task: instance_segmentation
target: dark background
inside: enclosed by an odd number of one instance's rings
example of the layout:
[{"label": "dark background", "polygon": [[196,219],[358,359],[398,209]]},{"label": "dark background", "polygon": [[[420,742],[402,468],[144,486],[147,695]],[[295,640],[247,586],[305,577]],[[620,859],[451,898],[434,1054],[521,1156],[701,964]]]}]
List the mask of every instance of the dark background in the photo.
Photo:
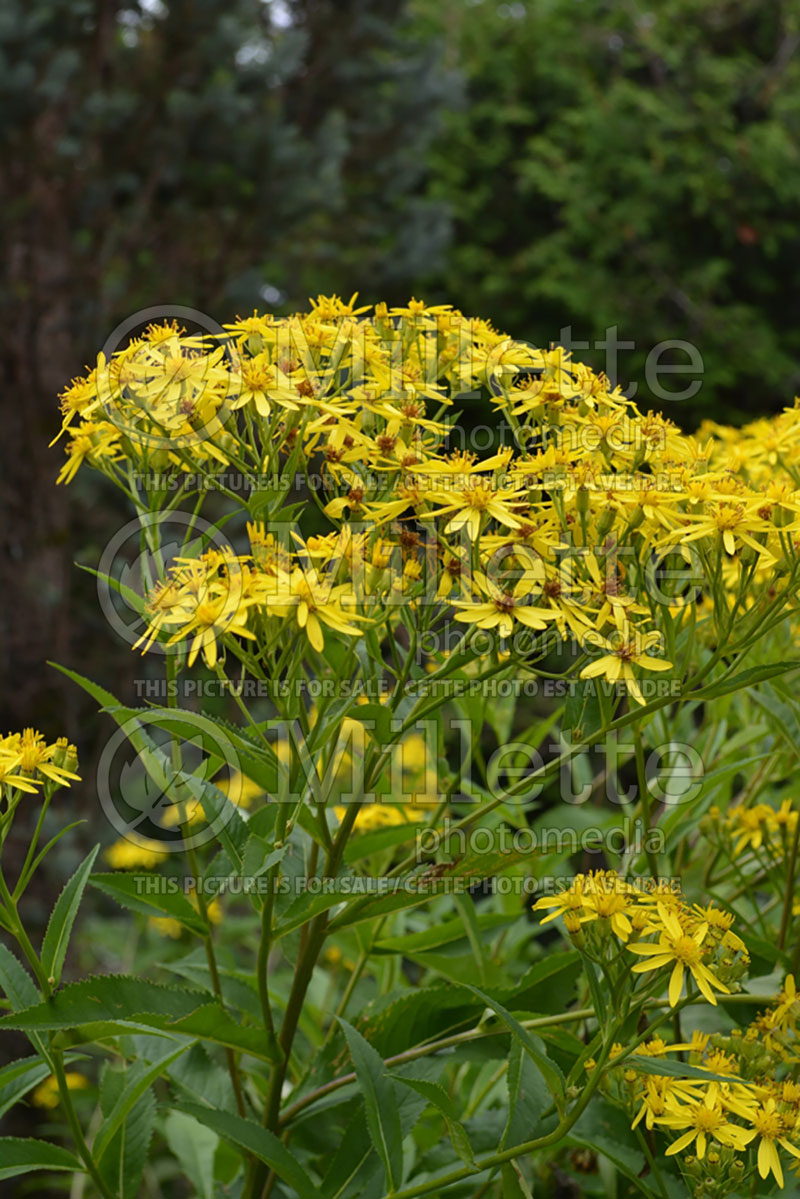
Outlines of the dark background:
[{"label": "dark background", "polygon": [[[617,330],[619,382],[637,384],[639,405],[659,407],[688,430],[706,418],[735,423],[791,405],[800,374],[798,201],[800,197],[800,8],[794,0],[517,0],[129,0],[3,0],[0,9],[0,360],[3,412],[0,446],[0,731],[37,726],[49,740],[66,733],[82,750],[84,781],[57,801],[70,818],[87,816],[83,841],[106,840],[92,782],[97,753],[113,727],[77,689],[44,664],[48,658],[73,666],[128,699],[142,660],[111,632],[98,607],[94,580],[74,563],[96,565],[107,541],[130,516],[101,477],[84,470],[69,488],[54,486],[63,448],[47,449],[60,424],[56,395],[94,356],[118,322],[149,305],[186,304],[223,322],[255,308],[282,313],[302,309],[317,292],[361,293],[363,302],[446,301],[539,345],[570,335],[593,344]],[[703,357],[702,386],[690,402],[654,397],[643,368],[652,348],[671,338],[689,341]],[[40,925],[82,846],[79,835],[62,844],[25,914],[32,928]],[[575,356],[607,367],[602,349],[591,345]]]}]

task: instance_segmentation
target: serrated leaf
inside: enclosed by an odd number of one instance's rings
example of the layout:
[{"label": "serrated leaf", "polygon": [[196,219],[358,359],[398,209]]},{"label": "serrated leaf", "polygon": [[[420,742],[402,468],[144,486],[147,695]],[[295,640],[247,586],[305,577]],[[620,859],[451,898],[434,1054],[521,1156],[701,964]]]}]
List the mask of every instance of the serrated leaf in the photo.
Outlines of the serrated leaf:
[{"label": "serrated leaf", "polygon": [[0,943],[0,987],[9,1001],[14,1012],[18,1012],[39,1002],[40,996],[39,992],[30,976],[11,951],[4,945]]},{"label": "serrated leaf", "polygon": [[156,1102],[151,1090],[146,1090],[135,1102],[128,1113],[124,1123],[116,1132],[98,1165],[100,1173],[118,1199],[136,1199],[147,1159],[156,1117]]},{"label": "serrated leaf", "polygon": [[549,1105],[549,1094],[543,1077],[537,1065],[518,1041],[513,1041],[510,1048],[507,1081],[509,1100],[508,1117],[500,1144],[500,1149],[522,1143],[529,1137],[531,1129],[536,1128],[544,1112]]},{"label": "serrated leaf", "polygon": [[109,896],[122,906],[130,910],[150,916],[173,918],[193,932],[201,936],[208,932],[200,915],[180,888],[165,890],[166,884],[171,881],[153,872],[141,872],[120,871],[93,874],[89,880],[90,885]]},{"label": "serrated leaf", "polygon": [[397,1082],[414,1090],[440,1111],[447,1120],[457,1121],[459,1117],[455,1104],[441,1084],[431,1081],[393,1073],[389,1076]]},{"label": "serrated leaf", "polygon": [[41,952],[41,963],[46,977],[55,985],[59,982],[65,958],[70,935],[90,872],[100,847],[96,845],[83,861],[64,887],[55,905],[48,924]]},{"label": "serrated leaf", "polygon": [[359,1084],[364,1100],[367,1124],[373,1144],[384,1165],[388,1189],[394,1190],[402,1180],[402,1137],[399,1112],[393,1083],[379,1054],[353,1026],[343,1019],[338,1019],[344,1031]]},{"label": "serrated leaf", "polygon": [[476,1020],[481,1010],[480,1003],[463,990],[437,983],[432,985],[397,991],[370,1001],[358,1020],[358,1029],[385,1058],[421,1043],[452,1029]]},{"label": "serrated leaf", "polygon": [[125,1120],[136,1102],[167,1069],[170,1065],[188,1049],[189,1045],[182,1045],[175,1049],[170,1047],[152,1063],[137,1062],[126,1070],[124,1089],[104,1121],[93,1144],[93,1155],[97,1161],[101,1160],[117,1131]]},{"label": "serrated leaf", "polygon": [[[37,1055],[18,1060],[0,1069],[0,1118],[26,1094],[51,1074],[50,1066]],[[65,1064],[85,1059],[83,1055],[71,1054],[65,1056]]]},{"label": "serrated leaf", "polygon": [[467,1165],[476,1167],[475,1156],[467,1133],[464,1127],[459,1121],[455,1121],[445,1118],[446,1127],[453,1147],[460,1159]]},{"label": "serrated leaf", "polygon": [[189,1182],[193,1185],[199,1199],[214,1199],[214,1158],[219,1139],[215,1132],[189,1115],[181,1111],[171,1111],[165,1120],[164,1133],[168,1146],[180,1165]]},{"label": "serrated leaf", "polygon": [[36,1138],[1,1137],[0,1142],[0,1180],[15,1177],[38,1169],[77,1172],[83,1170],[80,1161],[69,1151],[61,1147]]},{"label": "serrated leaf", "polygon": [[525,1029],[505,1007],[492,997],[470,984],[459,983],[480,998],[501,1020],[510,1030],[533,1060],[540,1071],[551,1094],[560,1110],[564,1107],[564,1079],[560,1068],[547,1054],[545,1046],[541,1039]]},{"label": "serrated leaf", "polygon": [[255,1122],[230,1113],[195,1104],[179,1103],[176,1109],[191,1116],[236,1147],[254,1155],[273,1170],[275,1174],[295,1190],[304,1199],[318,1199],[320,1192],[296,1157],[290,1152],[276,1136]]},{"label": "serrated leaf", "polygon": [[38,1032],[64,1030],[73,1030],[73,1035],[83,1039],[94,1039],[99,1035],[111,1035],[134,1031],[153,1031],[197,1037],[248,1053],[267,1061],[274,1062],[276,1054],[263,1030],[238,1024],[210,992],[175,988],[124,975],[107,975],[90,978],[63,988],[48,1000],[2,1018],[0,1026]]},{"label": "serrated leaf", "polygon": [[213,1107],[234,1112],[236,1108],[234,1092],[229,1074],[220,1064],[212,1060],[204,1046],[197,1042],[192,1045],[187,1053],[171,1064],[168,1071],[169,1077],[172,1083],[186,1093],[186,1098],[191,1102],[199,1099]]}]

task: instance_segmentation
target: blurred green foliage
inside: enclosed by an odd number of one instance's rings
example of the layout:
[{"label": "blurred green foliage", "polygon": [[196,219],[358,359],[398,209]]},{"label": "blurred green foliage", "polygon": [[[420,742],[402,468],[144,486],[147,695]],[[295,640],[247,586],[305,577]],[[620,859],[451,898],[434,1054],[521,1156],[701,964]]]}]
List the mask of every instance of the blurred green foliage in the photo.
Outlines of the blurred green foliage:
[{"label": "blurred green foliage", "polygon": [[[511,332],[545,345],[570,326],[573,338],[596,342],[612,327],[637,347],[619,351],[619,382],[638,381],[640,402],[655,403],[645,375],[646,354],[664,339],[687,339],[699,348],[704,364],[703,385],[690,404],[656,403],[690,429],[704,415],[733,420],[790,403],[799,378],[800,332],[793,300],[800,261],[800,7],[788,0],[545,0],[501,4],[494,0],[414,0],[426,34],[443,39],[446,65],[464,79],[465,101],[449,118],[432,160],[431,196],[447,202],[453,217],[453,239],[437,286],[466,311],[480,311]],[[575,353],[601,368],[606,356],[590,349]],[[667,390],[686,388],[688,376],[662,381]],[[673,362],[687,364],[687,356],[677,351]]]}]

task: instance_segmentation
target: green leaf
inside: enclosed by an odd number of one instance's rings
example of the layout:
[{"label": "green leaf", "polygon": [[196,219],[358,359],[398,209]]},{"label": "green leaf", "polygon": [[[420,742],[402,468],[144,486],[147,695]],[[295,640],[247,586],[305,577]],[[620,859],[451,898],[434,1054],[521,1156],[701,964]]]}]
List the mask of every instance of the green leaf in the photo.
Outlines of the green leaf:
[{"label": "green leaf", "polygon": [[[176,783],[181,783],[201,804],[208,820],[216,829],[218,838],[237,867],[241,866],[240,849],[247,837],[247,827],[236,808],[213,783],[183,771],[174,772],[166,755],[144,731],[144,725],[154,725],[171,734],[193,742],[200,740],[209,760],[238,770],[269,790],[275,790],[278,774],[265,764],[269,761],[265,748],[263,752],[225,722],[217,721],[198,713],[162,708],[131,708],[121,704],[111,693],[78,673],[55,663],[49,663],[90,694],[125,731],[145,770],[165,795],[175,790]],[[273,787],[264,784],[268,777]]]},{"label": "green leaf", "polygon": [[340,904],[347,897],[340,892],[332,889],[323,891],[304,890],[293,899],[275,928],[273,935],[275,941],[305,924],[315,916]]},{"label": "green leaf", "polygon": [[242,858],[241,877],[247,879],[254,879],[260,877],[284,857],[288,844],[276,850],[262,837],[252,832],[245,843]]},{"label": "green leaf", "polygon": [[[418,932],[383,938],[375,944],[374,950],[378,952],[402,953],[423,951],[443,946],[464,939],[466,935],[463,922],[459,917],[436,923]],[[478,930],[493,930],[513,922],[517,917],[499,913],[489,913],[476,915]]]},{"label": "green leaf", "polygon": [[216,1108],[235,1111],[235,1098],[229,1073],[217,1062],[212,1060],[206,1049],[200,1042],[195,1042],[186,1054],[176,1060],[169,1068],[168,1072],[171,1082],[182,1091],[189,1102],[200,1100]]},{"label": "green leaf", "polygon": [[0,1020],[0,1027],[16,1028],[27,1032],[69,1030],[73,1039],[65,1038],[70,1043],[134,1031],[152,1031],[196,1037],[242,1051],[270,1062],[274,1061],[276,1054],[262,1029],[243,1026],[234,1020],[210,992],[175,988],[124,975],[96,976],[67,986],[49,999]]},{"label": "green leaf", "polygon": [[408,1087],[416,1092],[439,1111],[444,1120],[453,1148],[463,1162],[471,1166],[475,1164],[474,1152],[465,1129],[458,1119],[458,1112],[452,1099],[441,1084],[428,1080],[416,1078],[393,1072],[390,1077],[396,1082]]},{"label": "green leaf", "polygon": [[215,1186],[214,1179],[214,1158],[219,1139],[215,1132],[191,1116],[181,1111],[174,1110],[165,1118],[164,1135],[170,1150],[176,1158],[188,1180],[194,1188],[199,1199],[214,1199]]},{"label": "green leaf", "polygon": [[686,701],[713,699],[739,690],[752,688],[761,682],[796,669],[800,668],[800,660],[775,663],[754,667],[687,694]]},{"label": "green leaf", "polygon": [[[206,935],[207,929],[199,913],[190,902],[180,887],[178,880],[169,880],[153,872],[139,872],[122,871],[93,874],[89,880],[90,885],[117,901],[120,905],[130,910],[150,916],[170,917],[178,921],[191,931],[202,936]],[[175,889],[165,889],[169,882],[175,882]]]},{"label": "green leaf", "polygon": [[460,1122],[445,1119],[448,1134],[454,1149],[461,1160],[467,1165],[476,1168],[475,1155],[465,1129]]},{"label": "green leaf", "polygon": [[560,1068],[547,1054],[544,1044],[539,1037],[532,1034],[521,1025],[503,1005],[489,995],[469,984],[461,982],[457,985],[465,987],[481,999],[501,1020],[519,1041],[538,1067],[552,1096],[561,1112],[564,1104],[564,1079]]},{"label": "green leaf", "polygon": [[481,1009],[480,1003],[463,989],[445,985],[438,979],[434,984],[411,989],[405,988],[377,998],[369,1002],[358,1020],[359,1030],[381,1054],[384,1059],[440,1035],[447,1031],[476,1021]]},{"label": "green leaf", "polygon": [[125,1072],[125,1086],[100,1129],[92,1147],[94,1157],[98,1161],[102,1158],[113,1138],[133,1107],[142,1095],[148,1090],[152,1083],[164,1073],[172,1063],[188,1049],[190,1045],[186,1044],[175,1049],[171,1046],[151,1064],[141,1061],[137,1062]]},{"label": "green leaf", "polygon": [[551,952],[541,959],[533,963],[523,976],[508,992],[504,992],[502,997],[506,1004],[519,1011],[531,1011],[540,1014],[548,1014],[567,1010],[574,996],[576,979],[582,968],[581,956],[575,949],[562,952]]},{"label": "green leaf", "polygon": [[0,943],[0,986],[9,1001],[14,1012],[18,1012],[35,1004],[40,1000],[40,994],[30,976],[10,950],[4,945]]},{"label": "green leaf", "polygon": [[455,907],[461,916],[481,984],[486,985],[486,964],[474,902],[469,894],[455,893],[453,897]]},{"label": "green leaf", "polygon": [[798,722],[797,714],[789,704],[781,701],[770,686],[753,690],[750,697],[753,701],[768,712],[775,726],[783,737],[789,749],[796,755],[800,755],[800,722]]},{"label": "green leaf", "polygon": [[75,562],[77,568],[84,571],[102,581],[121,595],[132,610],[141,617],[147,615],[147,602],[144,597],[140,595],[126,584],[111,576],[88,565]]},{"label": "green leaf", "polygon": [[64,887],[55,905],[48,924],[41,952],[41,962],[45,975],[52,985],[56,985],[60,979],[70,935],[90,872],[100,847],[96,845],[81,864]]},{"label": "green leaf", "polygon": [[220,752],[221,747],[235,758],[235,764],[242,774],[263,788],[266,794],[277,792],[279,780],[279,762],[275,751],[262,742],[257,745],[233,725],[223,720],[217,720],[206,714],[177,708],[152,708],[140,709],[126,707],[115,701],[108,711],[120,724],[135,717],[146,717],[147,721],[167,732],[186,741],[196,741],[199,735],[206,752],[218,759],[222,767],[226,765],[225,754]]},{"label": "green leaf", "polygon": [[[27,1093],[51,1074],[51,1067],[37,1055],[20,1059],[0,1069],[0,1118]],[[65,1057],[65,1062],[72,1062],[85,1059],[83,1055],[72,1054]]]},{"label": "green leaf", "polygon": [[442,1114],[448,1120],[457,1121],[459,1117],[455,1104],[443,1086],[439,1083],[393,1073],[389,1075],[396,1082],[408,1087],[420,1094]]},{"label": "green leaf", "polygon": [[569,733],[573,742],[583,740],[602,729],[604,722],[604,716],[600,688],[596,679],[578,679],[571,684],[564,708],[562,726],[565,733]]},{"label": "green leaf", "polygon": [[80,1172],[82,1167],[78,1159],[69,1151],[45,1141],[34,1138],[1,1137],[0,1142],[0,1180],[15,1177],[37,1169]]},{"label": "green leaf", "polygon": [[623,1174],[651,1194],[659,1194],[654,1184],[641,1178],[641,1172],[645,1164],[643,1155],[635,1136],[630,1127],[629,1118],[602,1098],[595,1096],[594,1100],[583,1113],[566,1137],[568,1143],[581,1147],[589,1147],[606,1157]]},{"label": "green leaf", "polygon": [[343,1028],[365,1104],[367,1124],[373,1144],[384,1165],[388,1189],[394,1191],[402,1180],[402,1132],[394,1085],[379,1054],[359,1032],[343,1019],[338,1019]]},{"label": "green leaf", "polygon": [[701,1079],[708,1082],[742,1083],[741,1078],[718,1074],[687,1063],[664,1058],[655,1058],[634,1054],[624,1059],[625,1068],[631,1068],[640,1073],[681,1078],[690,1078]]},{"label": "green leaf", "polygon": [[[129,1111],[123,1125],[118,1128],[98,1165],[98,1169],[109,1187],[119,1199],[136,1199],[147,1159],[156,1117],[156,1104],[152,1091],[148,1090],[140,1095]],[[101,1107],[103,1111],[114,1110],[123,1097],[130,1071],[109,1069],[105,1073],[101,1090]]]},{"label": "green leaf", "polygon": [[522,1143],[530,1137],[530,1130],[537,1127],[545,1110],[549,1105],[548,1090],[538,1066],[524,1050],[520,1042],[514,1041],[511,1045],[507,1078],[509,1101],[507,1122],[500,1144],[500,1149]]},{"label": "green leaf", "polygon": [[501,1173],[503,1185],[503,1199],[531,1199],[531,1193],[526,1185],[524,1190],[519,1175],[513,1163],[504,1163],[501,1168]]},{"label": "green leaf", "polygon": [[374,736],[381,746],[387,746],[400,735],[392,730],[392,712],[387,706],[379,703],[368,703],[361,705],[355,705],[350,713],[351,718],[363,723]]},{"label": "green leaf", "polygon": [[224,1111],[189,1103],[179,1103],[176,1109],[193,1117],[229,1143],[254,1155],[269,1167],[304,1199],[318,1199],[320,1192],[296,1157],[290,1152],[276,1136],[255,1122]]},{"label": "green leaf", "polygon": [[421,824],[428,824],[428,815],[418,820],[410,820],[403,825],[391,826],[370,831],[361,831],[349,840],[345,849],[344,860],[348,865],[375,854],[394,849],[402,845],[415,841]]}]

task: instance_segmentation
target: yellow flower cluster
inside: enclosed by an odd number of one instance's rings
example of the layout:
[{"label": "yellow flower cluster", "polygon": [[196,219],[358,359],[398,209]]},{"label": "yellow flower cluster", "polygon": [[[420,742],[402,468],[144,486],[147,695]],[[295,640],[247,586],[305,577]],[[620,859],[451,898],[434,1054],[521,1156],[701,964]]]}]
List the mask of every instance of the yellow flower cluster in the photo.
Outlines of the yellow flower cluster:
[{"label": "yellow flower cluster", "polygon": [[730,808],[723,817],[716,806],[712,808],[702,822],[702,829],[734,859],[750,853],[766,855],[767,860],[774,861],[785,856],[793,840],[799,815],[789,798],[776,807],[762,801],[750,805],[738,804]]},{"label": "yellow flower cluster", "polygon": [[[617,960],[620,941],[626,951],[640,959],[636,963],[626,960],[626,970],[632,975],[655,974],[655,986],[662,991],[668,970],[668,1000],[674,1008],[682,996],[686,973],[709,1003],[717,1005],[715,991],[729,993],[745,972],[749,961],[745,945],[731,929],[732,918],[720,908],[688,906],[680,893],[660,884],[646,885],[648,880],[626,881],[612,871],[600,871],[576,875],[566,891],[540,898],[534,906],[534,910],[549,910],[542,923],[561,917],[574,944],[599,962]],[[648,994],[653,980],[646,979]]]},{"label": "yellow flower cluster", "polygon": [[[164,635],[172,643],[191,637],[189,658],[216,665],[219,642],[240,649],[260,630],[273,643],[293,626],[320,652],[327,632],[353,639],[365,634],[369,622],[402,597],[412,603],[452,604],[459,622],[508,640],[518,632],[541,637],[540,649],[569,636],[580,646],[582,678],[605,678],[642,703],[642,672],[670,670],[677,637],[690,618],[710,641],[723,621],[755,613],[764,619],[794,610],[798,569],[800,407],[739,434],[715,427],[689,438],[659,414],[643,413],[605,378],[560,349],[538,350],[446,305],[361,308],[333,296],[312,300],[311,311],[283,318],[254,314],[228,326],[224,342],[187,335],[172,325],[156,326],[66,389],[61,400],[69,447],[60,479],[69,481],[84,461],[104,472],[132,495],[143,471],[171,477],[181,487],[200,477],[246,506],[249,501],[228,482],[235,471],[257,495],[267,522],[282,518],[283,485],[300,476],[334,530],[330,536],[304,537],[299,531],[281,547],[257,520],[250,525],[250,553],[219,548],[178,564],[147,597],[150,621],[143,646]],[[484,459],[467,449],[465,431],[447,413],[461,395],[479,388],[495,406],[495,448]]]},{"label": "yellow flower cluster", "polygon": [[[779,1186],[785,1185],[779,1149],[800,1160],[800,1086],[792,1078],[780,1077],[784,1065],[798,1066],[797,1020],[800,1015],[800,1003],[791,974],[773,1005],[745,1028],[735,1028],[728,1034],[693,1034],[690,1042],[670,1045],[657,1037],[637,1049],[638,1054],[659,1059],[678,1051],[687,1052],[689,1065],[710,1072],[711,1080],[640,1072],[632,1063],[612,1069],[609,1086],[613,1096],[632,1110],[639,1106],[633,1122],[634,1128],[643,1120],[647,1128],[677,1134],[665,1152],[669,1156],[689,1150],[694,1155],[686,1160],[687,1172],[694,1182],[697,1194],[715,1194],[715,1180],[727,1179],[742,1185],[756,1169],[762,1180],[772,1174]],[[755,1149],[755,1161],[748,1167],[741,1156],[750,1148]],[[623,1053],[622,1047],[614,1047],[616,1057]]]},{"label": "yellow flower cluster", "polygon": [[16,792],[35,793],[38,789],[49,785],[59,787],[68,786],[80,776],[74,772],[77,765],[77,749],[63,737],[48,745],[41,733],[29,728],[20,733],[12,733],[0,739],[0,794],[8,799]]}]

